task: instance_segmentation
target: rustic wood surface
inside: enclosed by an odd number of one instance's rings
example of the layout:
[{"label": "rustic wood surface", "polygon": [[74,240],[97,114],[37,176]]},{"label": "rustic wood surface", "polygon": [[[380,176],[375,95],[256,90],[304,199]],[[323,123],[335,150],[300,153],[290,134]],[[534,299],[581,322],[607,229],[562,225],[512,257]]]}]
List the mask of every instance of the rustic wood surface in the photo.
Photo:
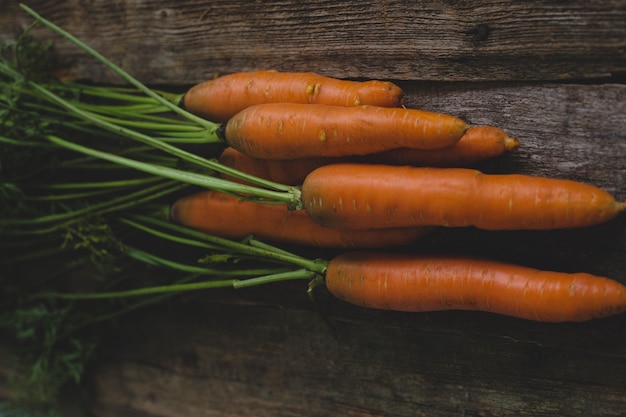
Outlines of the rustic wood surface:
[{"label": "rustic wood surface", "polygon": [[[626,74],[626,53],[624,47],[624,34],[626,30],[626,3],[620,0],[530,1],[521,2],[432,0],[415,2],[399,1],[347,1],[323,0],[300,2],[291,0],[247,1],[217,0],[208,2],[199,0],[150,2],[133,0],[121,1],[33,0],[26,3],[44,16],[68,30],[144,81],[165,84],[194,83],[218,73],[265,68],[321,72],[340,77],[357,77],[408,80],[552,80],[608,77]],[[72,65],[76,76],[104,82],[120,81],[66,42],[59,42],[59,49]],[[20,13],[15,0],[4,0],[0,18],[4,37],[18,33],[33,20]],[[45,28],[36,28],[35,34],[49,33]]]},{"label": "rustic wood surface", "polygon": [[[33,1],[28,5],[68,29],[146,83],[181,88],[220,73],[265,68],[314,71],[343,78],[378,78],[398,80],[407,93],[407,106],[456,114],[476,124],[494,124],[520,139],[522,146],[516,153],[479,165],[486,172],[516,172],[574,179],[602,186],[621,200],[626,199],[626,52],[626,1],[537,1],[512,3],[464,1],[385,2],[203,1]],[[183,296],[159,307],[133,314],[113,330],[83,387],[90,395],[89,410],[96,416],[352,416],[504,416],[509,415],[622,416],[626,408],[626,315],[579,324],[544,324],[481,313],[457,312],[406,314],[367,310],[336,301],[321,289],[317,298],[330,328],[306,298],[305,285],[294,283],[235,291],[210,291]],[[470,253],[547,269],[588,272],[609,276],[626,284],[626,215],[608,224],[585,229],[548,232],[488,232],[471,229],[438,230],[408,251]],[[100,83],[120,82],[65,41],[57,49],[70,63],[76,77]],[[0,38],[9,39],[30,22],[12,1],[0,1]],[[10,361],[0,354],[0,379]],[[47,29],[37,28],[34,33],[50,37]]]}]

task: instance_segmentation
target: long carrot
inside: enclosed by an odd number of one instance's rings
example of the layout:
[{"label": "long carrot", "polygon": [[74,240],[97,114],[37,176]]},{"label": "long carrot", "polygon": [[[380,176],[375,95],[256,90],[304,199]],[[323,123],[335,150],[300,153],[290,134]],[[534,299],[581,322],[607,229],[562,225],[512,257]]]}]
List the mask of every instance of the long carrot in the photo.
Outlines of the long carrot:
[{"label": "long carrot", "polygon": [[284,205],[263,204],[238,198],[227,194],[211,191],[202,191],[191,195],[183,197],[174,203],[171,209],[171,216],[173,220],[187,227],[226,238],[241,239],[248,235],[254,235],[256,238],[278,242],[320,247],[349,248],[376,248],[405,245],[414,242],[427,233],[431,228],[411,228],[368,230],[341,230],[321,226],[311,221],[303,210],[291,211]]},{"label": "long carrot", "polygon": [[437,149],[449,146],[457,142],[469,127],[467,123],[460,119],[451,115],[404,108],[391,108],[372,106],[343,107],[314,104],[272,103],[248,107],[231,118],[219,131],[230,146],[250,156],[265,159],[289,159],[320,156],[336,156],[369,154],[402,147],[425,149]]},{"label": "long carrot", "polygon": [[626,209],[626,202],[616,202],[612,195],[597,187],[569,180],[545,178],[518,174],[488,175],[472,169],[456,168],[425,168],[354,164],[334,164],[318,168],[306,177],[302,187],[302,198],[305,209],[314,221],[326,226],[359,229],[430,225],[456,227],[473,226],[484,229],[501,230],[530,229],[556,229],[589,226],[609,221]]},{"label": "long carrot", "polygon": [[420,149],[402,148],[394,149],[364,157],[362,162],[392,165],[403,165],[437,167],[468,167],[494,157],[517,150],[521,144],[517,139],[510,136],[503,130],[493,126],[483,125],[470,127],[457,142],[451,146],[441,149]]},{"label": "long carrot", "polygon": [[447,256],[418,256],[400,253],[353,252],[340,255],[331,260],[328,266],[325,279],[328,290],[336,297],[351,303],[371,308],[415,312],[446,310],[470,310],[490,312],[544,322],[584,321],[620,313],[626,310],[626,287],[613,280],[584,273],[571,274],[545,271],[488,260],[463,257],[458,258]]},{"label": "long carrot", "polygon": [[183,98],[183,106],[192,113],[216,122],[223,122],[245,108],[257,104],[277,102],[319,104],[342,106],[374,105],[384,107],[400,107],[403,103],[403,92],[400,87],[390,82],[376,80],[361,82],[343,80],[323,76],[310,72],[301,73],[293,72],[268,71],[242,72],[226,75],[195,85],[187,91]]},{"label": "long carrot", "polygon": [[316,168],[333,163],[350,162],[360,163],[441,167],[466,167],[491,158],[516,150],[519,146],[519,141],[509,136],[501,129],[491,126],[476,126],[468,129],[458,142],[451,146],[441,149],[430,150],[403,148],[393,149],[381,153],[359,156],[331,157],[316,157],[282,160],[276,160],[253,158],[238,151],[231,147],[224,149],[219,158],[220,163],[243,172],[283,184],[294,185],[302,184],[307,175]]}]

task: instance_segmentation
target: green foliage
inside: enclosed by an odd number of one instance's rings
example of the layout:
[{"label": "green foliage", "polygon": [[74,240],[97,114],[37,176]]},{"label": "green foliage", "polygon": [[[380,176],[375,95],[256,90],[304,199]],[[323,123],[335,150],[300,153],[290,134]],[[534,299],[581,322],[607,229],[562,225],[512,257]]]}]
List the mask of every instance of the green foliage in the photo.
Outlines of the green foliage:
[{"label": "green foliage", "polygon": [[21,408],[50,412],[54,408],[62,388],[69,382],[80,383],[86,366],[94,355],[97,341],[93,335],[73,335],[73,329],[81,324],[72,316],[75,312],[70,305],[53,307],[41,303],[6,313],[0,319],[0,326],[13,330],[16,343],[21,348],[15,377],[11,382],[16,397],[13,402]]},{"label": "green foliage", "polygon": [[52,79],[57,71],[61,69],[62,65],[58,54],[55,53],[53,41],[44,41],[25,33],[13,42],[8,42],[1,47],[0,52],[3,59],[14,69],[20,73],[26,78],[39,81],[48,81]]},{"label": "green foliage", "polygon": [[[190,114],[177,105],[178,95],[150,90],[83,43],[22,5],[34,18],[94,56],[125,79],[132,87],[103,87],[64,82],[55,77],[60,66],[50,43],[41,42],[25,34],[0,49],[0,288],[0,331],[12,337],[12,344],[20,360],[13,386],[20,409],[52,410],[65,384],[79,383],[97,350],[98,342],[112,322],[129,312],[187,290],[254,285],[288,279],[310,279],[312,273],[320,273],[324,266],[250,238],[241,243],[193,231],[162,220],[167,208],[189,184],[274,203],[293,203],[299,201],[299,189],[263,180],[223,166],[214,160],[217,155],[200,155],[193,152],[198,144],[221,144],[215,132],[217,125]],[[246,186],[214,176],[219,171],[256,185]],[[177,251],[186,254],[177,259]]]},{"label": "green foliage", "polygon": [[115,235],[110,225],[100,216],[95,216],[82,219],[64,229],[64,238],[62,247],[78,251],[86,252],[92,265],[95,265],[100,271],[114,271],[118,270],[117,262],[123,251],[123,244]]}]

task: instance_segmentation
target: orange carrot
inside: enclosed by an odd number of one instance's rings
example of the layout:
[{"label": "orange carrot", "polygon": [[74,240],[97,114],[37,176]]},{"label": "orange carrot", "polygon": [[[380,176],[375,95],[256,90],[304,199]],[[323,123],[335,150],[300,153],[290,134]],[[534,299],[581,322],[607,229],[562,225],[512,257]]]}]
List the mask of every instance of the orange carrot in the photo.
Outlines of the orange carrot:
[{"label": "orange carrot", "polygon": [[361,156],[331,157],[316,157],[285,160],[276,160],[253,158],[242,153],[230,147],[226,148],[220,156],[220,163],[243,172],[276,182],[291,185],[300,185],[309,173],[318,167],[334,163],[347,162],[395,165],[430,166],[435,167],[465,167],[502,154],[516,150],[519,146],[519,141],[507,135],[503,130],[490,126],[476,126],[467,130],[458,142],[451,146],[442,149],[426,150],[403,148],[394,149],[379,153]]},{"label": "orange carrot", "polygon": [[321,226],[311,221],[303,210],[289,211],[286,205],[264,204],[245,200],[226,194],[213,191],[204,191],[183,197],[174,203],[171,209],[171,216],[173,220],[185,226],[211,234],[226,238],[239,239],[251,234],[260,239],[286,243],[322,247],[349,248],[373,248],[405,245],[414,242],[428,232],[430,228],[414,228],[367,230],[340,230]]},{"label": "orange carrot", "polygon": [[403,103],[403,92],[400,87],[390,82],[376,80],[361,82],[342,80],[323,76],[310,72],[302,73],[269,71],[263,71],[234,73],[198,84],[189,89],[183,98],[183,105],[188,111],[212,121],[223,122],[245,108],[257,104],[277,102],[315,104],[324,104],[340,106],[355,106],[367,104],[384,107],[400,107]]},{"label": "orange carrot", "polygon": [[369,154],[402,147],[425,149],[435,149],[447,147],[457,142],[469,127],[467,123],[456,117],[450,115],[403,108],[390,108],[371,106],[344,107],[313,104],[271,103],[248,107],[229,120],[220,132],[228,144],[241,152],[253,157],[264,159],[290,159],[321,156],[336,156]]},{"label": "orange carrot", "polygon": [[443,149],[394,149],[366,157],[364,162],[394,165],[404,165],[438,167],[467,167],[477,163],[518,149],[520,145],[518,140],[511,137],[503,130],[492,126],[483,125],[470,127],[457,143]]},{"label": "orange carrot", "polygon": [[515,174],[489,175],[472,169],[456,168],[425,168],[354,164],[334,164],[318,168],[306,177],[302,187],[302,198],[305,209],[313,220],[325,226],[358,229],[431,225],[455,227],[473,226],[484,229],[501,230],[530,229],[557,229],[589,226],[609,221],[626,209],[626,202],[618,202],[607,192],[597,187],[569,180],[544,178]]},{"label": "orange carrot", "polygon": [[419,256],[397,253],[391,254],[363,252],[354,252],[337,256],[329,262],[325,279],[328,290],[336,297],[351,303],[371,308],[401,311],[418,312],[445,310],[472,310],[489,312],[545,322],[584,321],[620,313],[626,310],[626,287],[616,281],[584,273],[571,274],[545,271],[494,261],[462,257],[458,258],[447,256]]},{"label": "orange carrot", "polygon": [[[276,160],[254,158],[242,153],[231,147],[227,147],[220,155],[219,160],[220,163],[231,168],[265,179],[283,184],[292,185],[297,185],[301,184],[305,177],[316,168],[335,162],[349,161],[351,157],[316,157],[292,159]],[[241,181],[227,175],[222,175],[223,178],[239,182]]]}]

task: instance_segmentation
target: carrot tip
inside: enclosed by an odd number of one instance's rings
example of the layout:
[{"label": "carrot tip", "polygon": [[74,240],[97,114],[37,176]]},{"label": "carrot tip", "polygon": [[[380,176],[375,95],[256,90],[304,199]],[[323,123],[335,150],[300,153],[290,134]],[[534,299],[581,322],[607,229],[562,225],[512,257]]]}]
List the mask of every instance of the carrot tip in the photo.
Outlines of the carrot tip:
[{"label": "carrot tip", "polygon": [[511,137],[507,135],[504,140],[506,152],[507,151],[511,152],[517,150],[520,146],[520,141],[515,138]]}]

